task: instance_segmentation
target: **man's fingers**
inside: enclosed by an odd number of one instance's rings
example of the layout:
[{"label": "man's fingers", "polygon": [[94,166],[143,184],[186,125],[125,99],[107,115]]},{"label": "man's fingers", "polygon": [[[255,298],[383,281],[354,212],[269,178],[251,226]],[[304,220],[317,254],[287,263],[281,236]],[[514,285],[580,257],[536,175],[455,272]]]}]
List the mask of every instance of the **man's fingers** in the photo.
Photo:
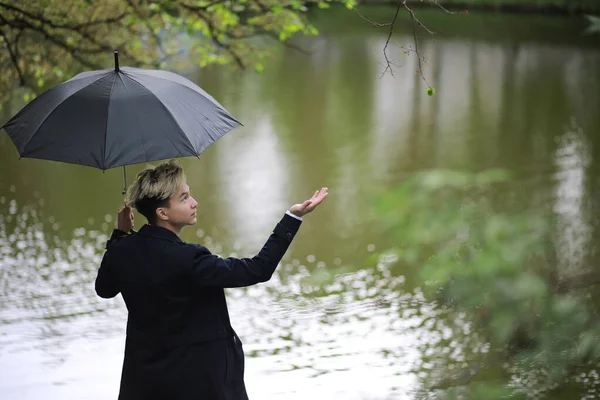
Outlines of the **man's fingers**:
[{"label": "man's fingers", "polygon": [[325,187],[318,191],[318,196],[316,197],[322,200],[327,194],[328,188]]},{"label": "man's fingers", "polygon": [[317,205],[318,205],[326,198],[328,194],[326,190],[327,190],[325,187],[325,190],[321,192],[317,198],[315,199],[311,205],[313,210]]},{"label": "man's fingers", "polygon": [[318,198],[319,197],[325,192],[327,192],[327,188],[325,187],[324,187],[319,190],[315,191],[314,196],[313,194],[312,199]]}]

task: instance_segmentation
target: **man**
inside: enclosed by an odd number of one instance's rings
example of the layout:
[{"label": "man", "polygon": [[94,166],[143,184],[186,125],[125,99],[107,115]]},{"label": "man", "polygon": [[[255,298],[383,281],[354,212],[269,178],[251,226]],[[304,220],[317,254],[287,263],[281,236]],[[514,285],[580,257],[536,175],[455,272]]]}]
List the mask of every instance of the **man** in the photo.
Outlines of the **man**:
[{"label": "man", "polygon": [[[287,211],[257,255],[251,258],[223,258],[212,254],[205,246],[185,243],[178,236],[183,227],[196,224],[197,202],[192,197],[181,167],[176,162],[171,161],[138,173],[136,180],[127,190],[125,201],[126,205],[118,214],[116,229],[109,240],[95,283],[96,293],[103,298],[111,298],[121,293],[128,309],[127,333],[119,399],[124,400],[222,400],[248,399],[243,379],[244,369],[244,356],[241,342],[231,326],[223,288],[242,287],[268,281],[288,248],[301,223],[302,217],[314,210],[328,196],[327,188],[323,188],[301,204],[295,204]],[[136,232],[132,231],[134,220],[131,205],[147,218],[148,223]]]}]

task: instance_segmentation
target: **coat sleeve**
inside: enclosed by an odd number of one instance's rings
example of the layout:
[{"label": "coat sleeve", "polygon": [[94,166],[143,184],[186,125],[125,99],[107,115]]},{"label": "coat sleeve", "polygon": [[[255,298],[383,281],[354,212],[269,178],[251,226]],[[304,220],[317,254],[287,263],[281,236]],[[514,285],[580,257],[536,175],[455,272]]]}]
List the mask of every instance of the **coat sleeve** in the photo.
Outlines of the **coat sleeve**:
[{"label": "coat sleeve", "polygon": [[269,280],[291,243],[302,222],[285,214],[281,221],[277,224],[272,233],[260,251],[253,258],[223,258],[213,254],[204,246],[196,245],[192,265],[192,276],[193,286],[197,288],[206,287],[220,287],[224,288],[249,286]]},{"label": "coat sleeve", "polygon": [[114,251],[111,253],[111,245],[113,244],[121,238],[128,235],[126,234],[128,233],[115,229],[112,234],[106,245],[106,251],[101,262],[101,263],[95,283],[95,288],[97,295],[103,298],[111,298],[116,296],[120,292],[113,270],[115,265],[114,256]]}]

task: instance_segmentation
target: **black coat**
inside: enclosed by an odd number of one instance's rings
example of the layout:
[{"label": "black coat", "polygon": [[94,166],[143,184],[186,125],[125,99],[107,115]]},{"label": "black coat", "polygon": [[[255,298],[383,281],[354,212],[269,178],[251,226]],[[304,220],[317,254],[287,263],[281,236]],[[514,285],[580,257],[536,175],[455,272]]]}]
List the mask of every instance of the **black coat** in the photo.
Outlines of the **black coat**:
[{"label": "black coat", "polygon": [[302,222],[286,214],[277,225],[260,252],[252,258],[220,258],[201,245],[185,243],[174,233],[167,229],[145,224],[138,232],[128,235],[115,229],[108,243],[95,283],[96,293],[103,298],[111,298],[121,293],[128,309],[127,334],[119,400],[200,400],[230,400],[247,399],[243,377],[244,371],[244,356],[241,342],[231,327],[223,288],[240,287],[268,281],[288,248]]}]

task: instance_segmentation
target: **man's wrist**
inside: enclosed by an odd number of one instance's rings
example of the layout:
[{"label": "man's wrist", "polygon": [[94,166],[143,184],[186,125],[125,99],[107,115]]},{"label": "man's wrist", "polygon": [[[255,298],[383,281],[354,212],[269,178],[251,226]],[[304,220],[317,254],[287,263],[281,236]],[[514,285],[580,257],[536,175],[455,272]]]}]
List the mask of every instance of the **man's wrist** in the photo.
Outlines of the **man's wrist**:
[{"label": "man's wrist", "polygon": [[293,213],[289,210],[288,211],[287,209],[286,214],[292,217],[301,221],[302,221],[302,217],[297,215]]}]

